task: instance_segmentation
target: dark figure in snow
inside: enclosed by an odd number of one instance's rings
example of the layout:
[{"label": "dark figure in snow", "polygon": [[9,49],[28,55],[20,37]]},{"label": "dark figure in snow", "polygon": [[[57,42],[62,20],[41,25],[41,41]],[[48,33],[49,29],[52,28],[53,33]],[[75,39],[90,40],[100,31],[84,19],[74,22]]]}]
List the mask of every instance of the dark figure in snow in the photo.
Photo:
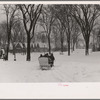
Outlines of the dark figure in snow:
[{"label": "dark figure in snow", "polygon": [[55,58],[52,52],[50,55],[51,62],[53,66],[54,64],[54,62]]},{"label": "dark figure in snow", "polygon": [[41,55],[40,53],[40,57],[43,57],[42,53]]},{"label": "dark figure in snow", "polygon": [[48,59],[49,62],[47,63],[52,64],[51,68],[54,64],[54,62],[55,58],[53,54],[54,53],[50,53],[48,56],[49,61]]},{"label": "dark figure in snow", "polygon": [[45,57],[49,57],[48,53],[47,53],[43,56]]}]

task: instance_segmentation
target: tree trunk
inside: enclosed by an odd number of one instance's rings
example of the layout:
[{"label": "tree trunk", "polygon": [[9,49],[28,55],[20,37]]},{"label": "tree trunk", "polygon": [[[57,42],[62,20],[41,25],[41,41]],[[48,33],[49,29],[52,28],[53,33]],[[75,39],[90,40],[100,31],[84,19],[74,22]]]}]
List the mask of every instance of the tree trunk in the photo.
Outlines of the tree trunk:
[{"label": "tree trunk", "polygon": [[73,39],[71,39],[71,52],[73,52]]},{"label": "tree trunk", "polygon": [[8,56],[9,48],[9,42],[7,45],[6,56],[6,60],[8,60]]},{"label": "tree trunk", "polygon": [[4,59],[8,60],[8,54],[9,50],[10,38],[9,30],[8,25],[8,14],[6,15],[7,17],[7,34],[8,32],[7,36],[8,34],[7,39],[7,43],[6,54],[6,58]]},{"label": "tree trunk", "polygon": [[10,32],[8,32],[8,40],[6,53],[6,58],[4,59],[8,60],[8,55],[9,51],[10,39]]},{"label": "tree trunk", "polygon": [[55,46],[55,51],[57,47],[57,34],[54,34]]},{"label": "tree trunk", "polygon": [[15,44],[13,44],[13,49],[14,61],[16,61],[16,55]]},{"label": "tree trunk", "polygon": [[13,43],[13,56],[15,53],[15,45]]},{"label": "tree trunk", "polygon": [[86,45],[85,50],[85,55],[89,55],[89,39],[88,37],[85,41]]},{"label": "tree trunk", "polygon": [[95,51],[95,45],[94,41],[95,39],[94,38],[95,36],[93,32],[93,42],[92,47],[92,51]]},{"label": "tree trunk", "polygon": [[68,56],[70,56],[70,32],[67,34],[66,32],[67,37],[68,49]]},{"label": "tree trunk", "polygon": [[61,53],[63,53],[63,33],[61,33]]},{"label": "tree trunk", "polygon": [[70,56],[70,39],[68,39],[68,56]]},{"label": "tree trunk", "polygon": [[78,49],[78,43],[79,41],[77,39],[76,44],[76,49]]},{"label": "tree trunk", "polygon": [[72,48],[74,52],[75,50],[75,43],[73,43],[73,47]]},{"label": "tree trunk", "polygon": [[31,60],[30,53],[30,35],[28,33],[27,38],[27,59],[25,60],[30,61]]},{"label": "tree trunk", "polygon": [[50,40],[50,35],[48,35],[48,41],[49,51],[49,55],[51,53],[51,49]]}]

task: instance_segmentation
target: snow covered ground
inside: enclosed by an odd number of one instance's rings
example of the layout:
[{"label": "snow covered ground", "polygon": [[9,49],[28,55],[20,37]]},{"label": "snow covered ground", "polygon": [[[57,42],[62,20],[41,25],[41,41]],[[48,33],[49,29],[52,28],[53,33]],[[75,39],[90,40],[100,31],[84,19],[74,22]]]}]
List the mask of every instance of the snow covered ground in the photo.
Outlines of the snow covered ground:
[{"label": "snow covered ground", "polygon": [[26,59],[26,55],[17,54],[17,61],[13,61],[14,58],[13,55],[10,54],[9,59],[9,61],[2,61],[4,60],[0,59],[0,81],[1,83],[16,82],[24,83],[31,82],[31,83],[34,82],[100,82],[100,52],[93,52],[93,54],[90,50],[90,54],[89,56],[85,56],[84,54],[84,50],[76,50],[75,52],[71,53],[71,56],[67,56],[67,52],[64,53],[64,55],[60,55],[60,53],[58,52],[54,53],[55,59],[55,66],[50,70],[41,70],[38,62],[38,58],[40,54],[39,53],[35,53],[31,54],[32,60],[29,62],[25,61]]}]

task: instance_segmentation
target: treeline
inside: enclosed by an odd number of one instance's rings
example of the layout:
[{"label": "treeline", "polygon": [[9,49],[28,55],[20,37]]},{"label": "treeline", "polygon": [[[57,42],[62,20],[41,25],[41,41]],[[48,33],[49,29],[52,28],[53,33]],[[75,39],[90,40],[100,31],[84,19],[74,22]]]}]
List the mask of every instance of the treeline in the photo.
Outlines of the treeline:
[{"label": "treeline", "polygon": [[[82,35],[84,39],[85,45],[85,55],[89,55],[89,50],[90,36],[95,37],[96,33],[95,30],[99,29],[100,25],[99,26],[100,7],[100,5],[89,5],[91,4],[84,5],[86,4],[74,5],[65,4],[57,5],[53,5],[33,4],[13,4],[15,5],[6,4],[4,5],[2,5],[3,11],[6,18],[0,25],[0,44],[3,44],[5,48],[7,53],[7,58],[6,58],[8,61],[8,56],[10,44],[11,42],[13,45],[13,50],[15,47],[15,43],[18,42],[24,43],[27,42],[27,52],[26,60],[29,61],[31,60],[31,55],[30,51],[31,46],[30,45],[32,41],[33,43],[36,36],[40,37],[40,38],[43,43],[48,42],[48,52],[51,53],[51,46],[52,40],[55,45],[56,48],[58,44],[59,46],[60,44],[60,49],[63,54],[64,48],[64,42],[66,42],[68,51],[68,56],[70,56],[71,51],[70,47],[74,51],[75,44],[77,43],[79,35]],[[59,43],[58,41],[59,39]]]}]

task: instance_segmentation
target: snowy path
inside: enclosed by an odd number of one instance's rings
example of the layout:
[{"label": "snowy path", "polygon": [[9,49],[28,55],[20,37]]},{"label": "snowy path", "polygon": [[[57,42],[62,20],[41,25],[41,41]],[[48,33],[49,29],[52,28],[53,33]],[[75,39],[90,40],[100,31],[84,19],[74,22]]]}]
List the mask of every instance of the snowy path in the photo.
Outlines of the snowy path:
[{"label": "snowy path", "polygon": [[92,53],[88,56],[84,56],[84,52],[82,50],[78,50],[72,54],[71,55],[69,58],[67,55],[67,53],[64,53],[64,55],[59,55],[59,53],[54,53],[56,59],[55,64],[55,66],[50,70],[44,70],[42,71],[39,66],[38,59],[39,54],[38,53],[32,54],[32,61],[30,62],[26,62],[25,60],[26,56],[18,55],[17,56],[17,61],[13,61],[13,57],[14,56],[10,55],[9,61],[2,61],[0,58],[0,82],[34,82],[100,82],[100,52]]}]

